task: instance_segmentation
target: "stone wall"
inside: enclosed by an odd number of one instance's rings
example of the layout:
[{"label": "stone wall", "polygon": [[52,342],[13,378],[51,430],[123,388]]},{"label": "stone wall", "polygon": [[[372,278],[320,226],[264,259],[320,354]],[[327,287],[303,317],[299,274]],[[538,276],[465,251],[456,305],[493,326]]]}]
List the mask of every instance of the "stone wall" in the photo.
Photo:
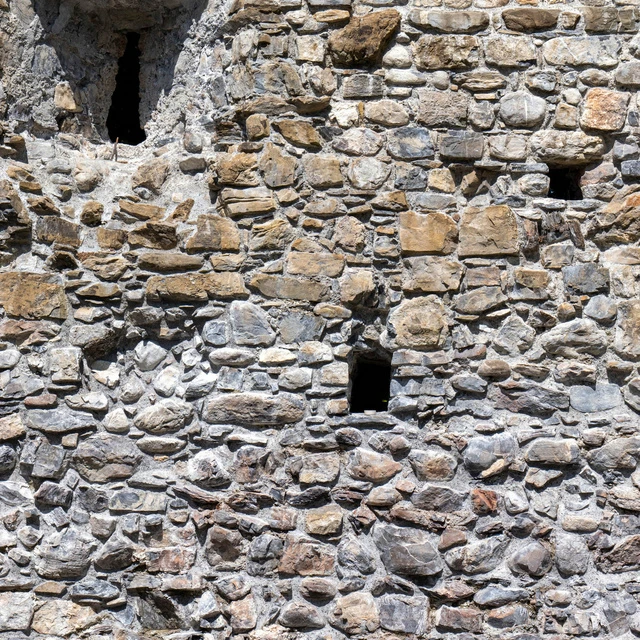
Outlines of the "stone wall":
[{"label": "stone wall", "polygon": [[[538,3],[488,0],[414,0],[408,4],[373,0],[250,0],[175,3],[0,0],[0,638],[338,639],[635,637],[640,634],[640,421],[640,215],[639,160],[640,10],[637,0]],[[148,139],[137,147],[108,141],[106,119],[127,32],[141,33],[141,121]],[[360,356],[389,357],[393,372],[388,412],[349,413],[355,361]]]}]

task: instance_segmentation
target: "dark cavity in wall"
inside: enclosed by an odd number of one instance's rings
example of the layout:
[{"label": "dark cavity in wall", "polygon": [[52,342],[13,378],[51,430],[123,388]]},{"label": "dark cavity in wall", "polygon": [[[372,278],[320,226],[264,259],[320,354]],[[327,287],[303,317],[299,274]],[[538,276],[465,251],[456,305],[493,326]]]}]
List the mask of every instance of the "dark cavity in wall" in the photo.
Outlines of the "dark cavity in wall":
[{"label": "dark cavity in wall", "polygon": [[351,375],[351,386],[350,409],[351,413],[362,413],[366,411],[387,411],[390,395],[391,373],[391,365],[389,361],[370,354],[364,354],[357,357],[353,365]]},{"label": "dark cavity in wall", "polygon": [[140,35],[136,33],[128,33],[125,51],[118,63],[118,72],[116,78],[116,86],[114,91],[107,121],[107,127],[110,139],[113,143],[117,140],[123,144],[136,145],[146,140],[146,135],[140,124],[140,54],[139,45]]},{"label": "dark cavity in wall", "polygon": [[549,176],[550,182],[548,196],[552,198],[564,200],[582,200],[583,197],[580,185],[581,178],[584,172],[584,168],[566,167],[549,167]]}]

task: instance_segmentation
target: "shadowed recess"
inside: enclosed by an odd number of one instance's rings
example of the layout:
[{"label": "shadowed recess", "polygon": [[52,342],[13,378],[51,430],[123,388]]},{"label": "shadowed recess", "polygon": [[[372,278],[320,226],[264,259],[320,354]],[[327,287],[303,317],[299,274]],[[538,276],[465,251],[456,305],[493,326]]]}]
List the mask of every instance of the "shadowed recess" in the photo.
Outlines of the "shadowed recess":
[{"label": "shadowed recess", "polygon": [[147,137],[140,125],[140,54],[139,45],[140,35],[136,33],[128,33],[125,51],[119,61],[115,88],[107,121],[107,128],[111,142],[118,141],[125,144],[136,145],[144,141]]},{"label": "shadowed recess", "polygon": [[351,408],[351,413],[362,413],[369,410],[378,411],[387,411],[390,396],[391,366],[389,362],[381,359],[377,359],[370,356],[358,357],[354,365],[352,373]]}]

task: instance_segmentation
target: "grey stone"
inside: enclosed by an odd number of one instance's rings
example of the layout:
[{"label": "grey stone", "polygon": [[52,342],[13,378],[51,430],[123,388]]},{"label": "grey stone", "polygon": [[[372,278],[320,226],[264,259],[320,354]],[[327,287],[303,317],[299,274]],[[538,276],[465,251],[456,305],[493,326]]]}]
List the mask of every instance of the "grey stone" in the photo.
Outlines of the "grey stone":
[{"label": "grey stone", "polygon": [[134,359],[140,371],[152,371],[162,362],[167,355],[167,351],[158,345],[151,342],[146,343],[141,342],[136,347],[134,351]]},{"label": "grey stone", "polygon": [[562,440],[558,439],[540,438],[535,440],[528,448],[525,453],[525,458],[527,462],[535,464],[552,465],[572,465],[577,463],[580,457],[580,451],[575,441],[567,439]]},{"label": "grey stone", "polygon": [[532,128],[540,126],[544,120],[547,110],[547,104],[545,100],[523,91],[509,93],[504,95],[500,102],[500,109],[499,114],[503,121],[509,126],[519,128]]},{"label": "grey stone", "polygon": [[590,66],[605,68],[614,67],[618,62],[618,54],[621,45],[614,37],[601,38],[590,36],[584,37],[564,37],[554,38],[546,42],[542,49],[544,57],[548,64],[557,65]]},{"label": "grey stone", "polygon": [[617,303],[610,298],[604,295],[598,295],[591,297],[584,309],[584,315],[597,321],[603,324],[609,324],[614,320],[617,314]]},{"label": "grey stone", "polygon": [[203,412],[203,420],[213,423],[217,422],[253,426],[273,426],[298,422],[304,415],[303,403],[295,396],[284,393],[274,396],[257,393],[243,393],[241,394],[229,394],[219,395],[209,400]]},{"label": "grey stone", "polygon": [[591,555],[584,539],[580,535],[564,534],[559,534],[556,539],[555,561],[559,572],[562,576],[566,576],[581,575],[587,572],[590,565]]},{"label": "grey stone", "polygon": [[525,573],[533,577],[541,577],[551,569],[552,565],[552,557],[548,550],[539,542],[530,542],[513,553],[510,559],[510,565],[513,571],[518,574]]},{"label": "grey stone", "polygon": [[193,407],[186,403],[171,399],[167,399],[159,402],[145,409],[134,417],[134,423],[136,427],[153,434],[159,435],[178,431],[184,427],[193,414]]},{"label": "grey stone", "polygon": [[592,294],[600,292],[607,289],[609,284],[609,271],[593,263],[587,263],[564,267],[562,271],[566,287],[573,293]]},{"label": "grey stone", "polygon": [[286,315],[280,324],[279,331],[281,339],[286,343],[295,343],[319,340],[322,336],[323,331],[326,325],[326,321],[319,316],[306,313],[293,312]]},{"label": "grey stone", "polygon": [[477,591],[473,598],[474,602],[480,606],[487,607],[500,607],[515,602],[527,599],[529,595],[527,590],[520,588],[508,588],[498,585],[491,585]]},{"label": "grey stone", "polygon": [[581,354],[600,355],[607,349],[607,338],[605,333],[591,320],[574,320],[570,322],[560,324],[548,331],[542,338],[542,347],[548,354],[571,358],[577,357]]},{"label": "grey stone", "polygon": [[0,631],[5,632],[28,631],[31,625],[35,602],[33,594],[27,593],[13,592],[15,593],[4,593],[0,594]]},{"label": "grey stone", "polygon": [[449,134],[443,137],[440,144],[440,153],[443,157],[454,160],[475,160],[479,159],[483,156],[484,148],[484,139],[481,134],[468,132],[449,132]]},{"label": "grey stone", "polygon": [[234,339],[237,345],[262,346],[270,346],[275,340],[275,332],[272,330],[266,315],[259,307],[251,303],[236,300],[231,303],[230,308],[230,318]]},{"label": "grey stone", "polygon": [[46,537],[36,552],[36,561],[35,565],[36,571],[41,577],[53,580],[71,580],[83,577],[90,566],[91,556],[97,546],[97,542],[89,534],[82,532],[75,528],[71,527],[60,533],[54,533]]},{"label": "grey stone", "polygon": [[434,149],[429,132],[426,128],[408,126],[397,128],[388,134],[388,150],[390,155],[396,159],[405,160],[413,160],[431,157],[434,155]]},{"label": "grey stone", "polygon": [[570,400],[572,408],[583,413],[590,413],[612,409],[622,404],[622,396],[619,387],[614,384],[596,383],[595,387],[579,385],[571,387],[570,392]]},{"label": "grey stone", "polygon": [[384,86],[382,77],[374,75],[357,74],[347,78],[343,86],[343,95],[345,99],[372,98],[379,98],[383,96],[383,90]]},{"label": "grey stone", "polygon": [[18,457],[16,451],[11,447],[7,445],[0,445],[0,475],[5,475],[11,472],[14,468],[16,464]]},{"label": "grey stone", "polygon": [[394,525],[379,525],[374,528],[374,541],[380,552],[382,561],[388,571],[402,575],[413,576],[430,576],[438,574],[444,568],[437,552],[430,542],[428,536],[425,532],[415,529],[398,527]]},{"label": "grey stone", "polygon": [[447,487],[439,486],[430,484],[425,486],[421,491],[414,494],[411,499],[413,503],[419,508],[433,511],[452,512],[461,509],[466,498],[466,493],[456,491]]},{"label": "grey stone", "polygon": [[514,437],[509,433],[486,436],[478,436],[470,439],[463,454],[465,467],[474,475],[483,475],[492,470],[499,472],[505,469],[515,458],[518,452],[518,446]]},{"label": "grey stone", "polygon": [[32,428],[45,433],[56,434],[63,434],[72,432],[90,430],[95,428],[96,422],[92,416],[84,413],[73,412],[63,408],[58,409],[48,409],[42,410],[36,409],[29,412],[27,416],[27,423]]},{"label": "grey stone", "polygon": [[380,621],[380,627],[386,630],[394,632],[419,635],[425,632],[427,625],[427,619],[429,608],[429,603],[427,599],[416,597],[410,597],[399,595],[385,595],[379,599]]},{"label": "grey stone", "polygon": [[205,488],[214,488],[228,484],[230,480],[230,476],[223,466],[221,462],[214,452],[209,450],[205,450],[199,452],[189,460],[187,473],[190,481]]}]

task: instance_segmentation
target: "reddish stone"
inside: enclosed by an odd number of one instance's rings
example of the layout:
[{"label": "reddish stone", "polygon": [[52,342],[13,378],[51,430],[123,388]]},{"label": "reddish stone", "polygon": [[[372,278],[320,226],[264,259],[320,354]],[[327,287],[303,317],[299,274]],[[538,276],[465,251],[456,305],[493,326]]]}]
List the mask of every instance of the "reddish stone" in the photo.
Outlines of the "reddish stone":
[{"label": "reddish stone", "polygon": [[473,489],[471,492],[471,496],[472,508],[474,512],[479,515],[486,515],[497,511],[498,497],[495,491],[482,489]]}]

